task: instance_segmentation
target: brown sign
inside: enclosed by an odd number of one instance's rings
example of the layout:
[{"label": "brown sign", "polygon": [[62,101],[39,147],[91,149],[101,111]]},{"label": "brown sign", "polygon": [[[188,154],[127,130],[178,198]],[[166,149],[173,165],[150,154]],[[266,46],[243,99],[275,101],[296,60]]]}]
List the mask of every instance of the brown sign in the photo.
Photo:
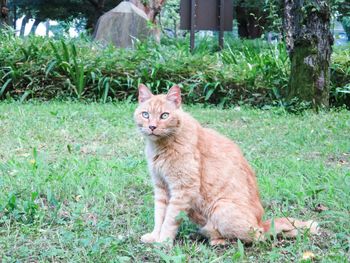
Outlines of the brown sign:
[{"label": "brown sign", "polygon": [[191,30],[191,22],[195,30],[207,30],[220,31],[220,29],[224,31],[232,31],[233,23],[233,0],[181,0],[180,5],[180,14],[181,18],[180,25],[180,29],[187,30]]}]

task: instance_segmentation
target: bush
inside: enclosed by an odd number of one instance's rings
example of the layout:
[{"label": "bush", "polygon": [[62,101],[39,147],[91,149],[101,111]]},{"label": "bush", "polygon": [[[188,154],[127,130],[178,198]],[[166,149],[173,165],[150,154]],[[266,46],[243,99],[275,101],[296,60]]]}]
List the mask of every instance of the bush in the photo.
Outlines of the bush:
[{"label": "bush", "polygon": [[344,48],[340,48],[335,50],[333,54],[332,60],[331,75],[331,97],[330,97],[332,105],[337,106],[348,105],[346,106],[350,107],[350,50],[348,46]]},{"label": "bush", "polygon": [[[2,32],[0,36],[0,97],[24,100],[28,98],[50,99],[55,98],[65,99],[70,98],[85,99],[105,102],[112,100],[132,100],[136,96],[138,83],[145,83],[155,92],[163,92],[174,83],[180,83],[188,103],[205,102],[217,104],[223,106],[234,103],[246,103],[258,106],[281,103],[282,94],[287,87],[290,63],[283,44],[270,45],[263,41],[242,41],[230,39],[226,42],[226,48],[221,52],[217,52],[217,47],[212,39],[202,39],[197,42],[197,46],[193,55],[189,51],[189,39],[163,39],[160,46],[152,42],[137,43],[135,50],[118,49],[111,46],[103,47],[85,37],[58,40],[34,36],[23,38],[16,37],[12,34]],[[350,60],[348,55],[346,60],[333,65],[333,70],[337,73],[332,85],[334,99],[339,97],[336,88],[344,88],[344,83],[349,83],[349,76],[348,67],[344,68]],[[339,104],[343,101],[333,99]]]}]

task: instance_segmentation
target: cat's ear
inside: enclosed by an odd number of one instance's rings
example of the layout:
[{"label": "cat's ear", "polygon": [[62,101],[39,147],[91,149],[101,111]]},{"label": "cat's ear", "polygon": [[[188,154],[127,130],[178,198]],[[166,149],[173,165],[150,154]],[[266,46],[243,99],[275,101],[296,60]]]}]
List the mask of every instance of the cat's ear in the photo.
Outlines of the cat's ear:
[{"label": "cat's ear", "polygon": [[179,108],[181,104],[181,90],[179,86],[177,85],[173,85],[169,90],[166,97],[167,99],[168,100],[175,103],[176,107]]},{"label": "cat's ear", "polygon": [[143,84],[139,84],[138,89],[138,99],[139,103],[142,103],[146,101],[152,97],[153,95],[149,89]]}]

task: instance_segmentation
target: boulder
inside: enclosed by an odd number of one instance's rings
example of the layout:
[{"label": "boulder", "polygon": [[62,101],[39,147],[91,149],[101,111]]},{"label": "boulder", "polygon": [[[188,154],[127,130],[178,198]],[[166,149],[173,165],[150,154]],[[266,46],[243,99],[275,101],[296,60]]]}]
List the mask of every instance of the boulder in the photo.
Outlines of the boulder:
[{"label": "boulder", "polygon": [[103,43],[113,43],[116,47],[128,48],[132,47],[136,39],[142,40],[148,37],[153,35],[152,29],[149,24],[149,20],[145,12],[130,2],[122,1],[118,6],[111,10],[106,13],[99,18],[94,36],[94,39]]}]

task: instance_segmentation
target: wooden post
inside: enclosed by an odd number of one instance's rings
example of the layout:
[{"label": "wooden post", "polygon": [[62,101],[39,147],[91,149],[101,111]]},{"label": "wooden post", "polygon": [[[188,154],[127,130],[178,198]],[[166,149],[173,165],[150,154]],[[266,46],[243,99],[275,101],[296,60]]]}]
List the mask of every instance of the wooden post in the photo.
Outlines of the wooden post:
[{"label": "wooden post", "polygon": [[224,0],[220,0],[219,13],[219,45],[220,49],[223,49],[224,45]]},{"label": "wooden post", "polygon": [[193,52],[195,45],[195,37],[196,19],[196,0],[191,0],[191,14],[190,31],[190,48],[191,52]]}]

